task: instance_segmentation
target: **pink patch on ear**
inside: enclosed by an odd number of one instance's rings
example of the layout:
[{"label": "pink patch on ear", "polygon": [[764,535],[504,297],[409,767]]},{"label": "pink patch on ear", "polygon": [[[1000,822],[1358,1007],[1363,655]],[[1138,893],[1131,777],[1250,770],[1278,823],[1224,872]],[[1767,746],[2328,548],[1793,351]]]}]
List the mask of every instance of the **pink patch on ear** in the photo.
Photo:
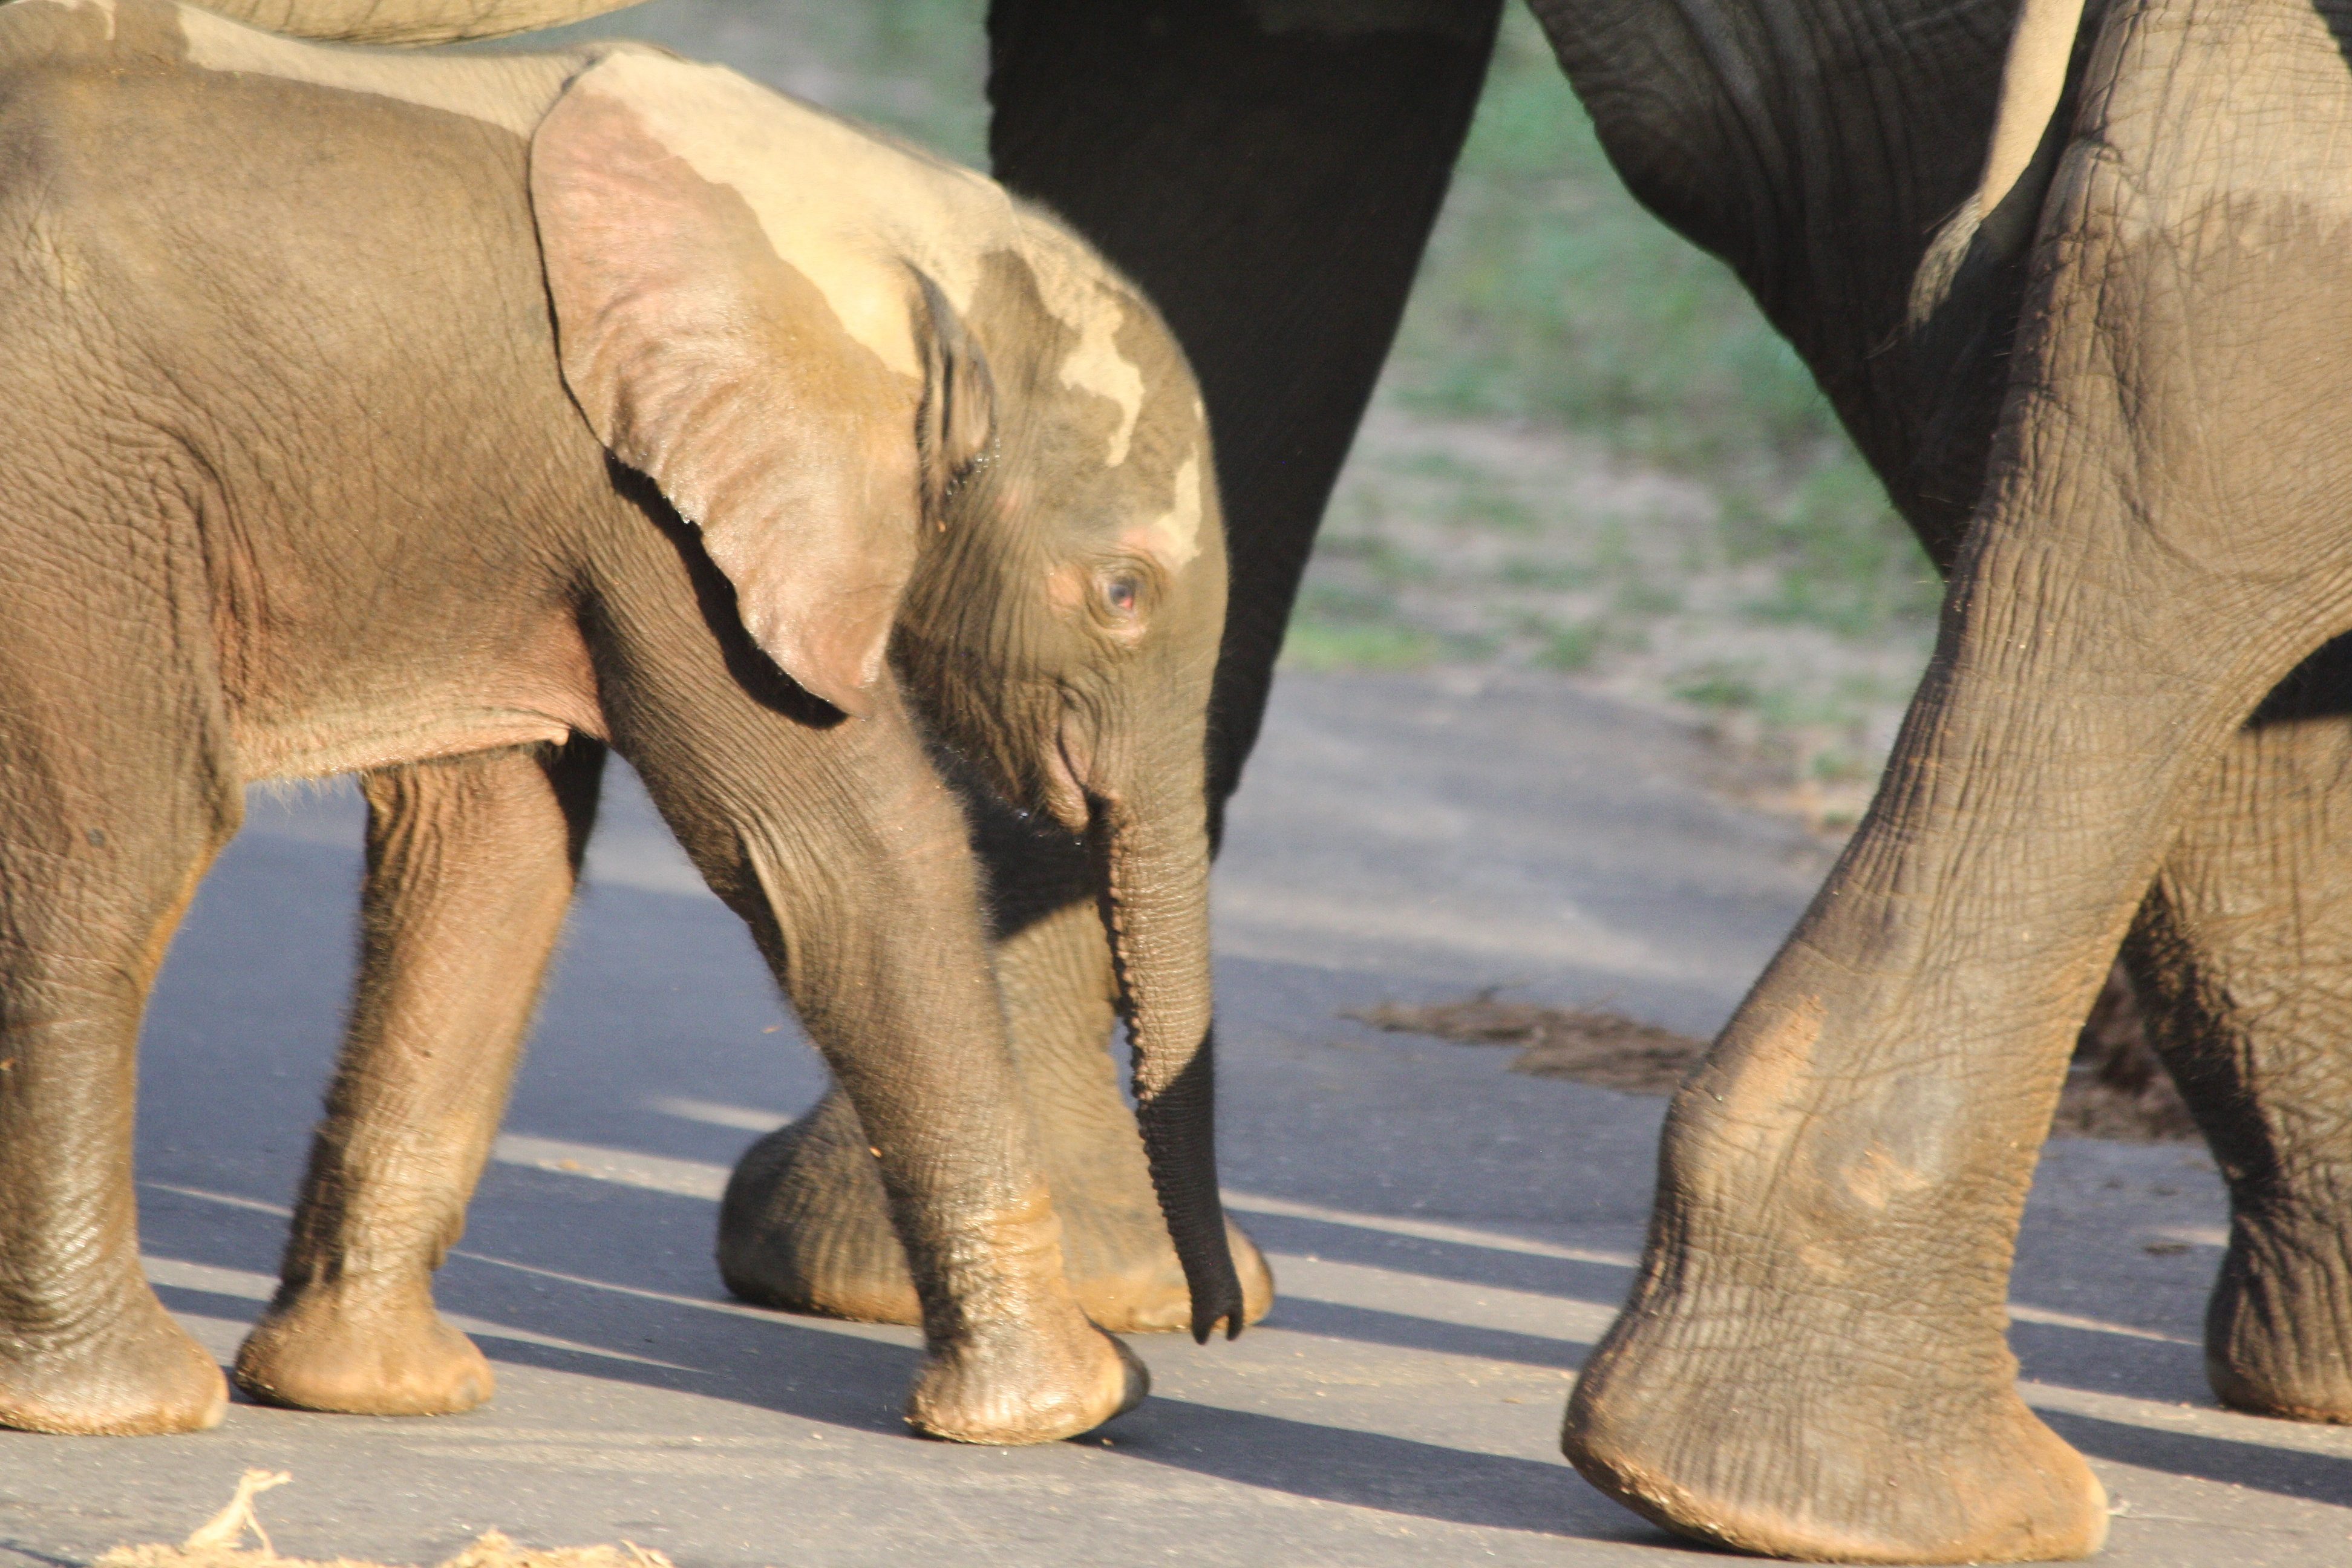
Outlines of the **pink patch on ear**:
[{"label": "pink patch on ear", "polygon": [[552,109],[533,137],[530,181],[564,377],[593,429],[614,455],[649,476],[683,517],[698,527],[710,559],[734,585],[744,626],[779,666],[808,690],[849,713],[864,713],[884,672],[887,641],[914,558],[919,513],[912,398],[903,383],[846,331],[818,289],[778,257],[742,194],[708,180],[656,138],[625,98],[599,90],[592,69]]}]

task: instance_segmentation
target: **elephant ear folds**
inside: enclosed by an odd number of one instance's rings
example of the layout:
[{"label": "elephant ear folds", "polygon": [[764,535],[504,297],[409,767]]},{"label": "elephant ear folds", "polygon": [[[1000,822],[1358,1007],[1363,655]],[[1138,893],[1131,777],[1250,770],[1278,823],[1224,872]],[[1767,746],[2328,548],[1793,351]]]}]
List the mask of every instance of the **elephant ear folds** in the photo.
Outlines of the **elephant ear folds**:
[{"label": "elephant ear folds", "polygon": [[699,528],[708,555],[735,587],[742,623],[761,647],[802,687],[852,716],[870,710],[896,610],[913,567],[920,521],[915,386],[843,326],[845,312],[863,321],[910,315],[916,289],[903,272],[878,261],[856,276],[857,299],[833,298],[778,256],[756,209],[734,183],[715,183],[665,143],[630,99],[632,75],[676,64],[619,55],[580,77],[541,123],[531,142],[530,186],[565,382],[597,437],[614,456],[647,475],[683,518]]},{"label": "elephant ear folds", "polygon": [[917,429],[927,516],[940,520],[948,498],[970,473],[987,459],[994,433],[994,384],[986,360],[954,309],[929,277],[917,273],[924,305],[925,394]]}]

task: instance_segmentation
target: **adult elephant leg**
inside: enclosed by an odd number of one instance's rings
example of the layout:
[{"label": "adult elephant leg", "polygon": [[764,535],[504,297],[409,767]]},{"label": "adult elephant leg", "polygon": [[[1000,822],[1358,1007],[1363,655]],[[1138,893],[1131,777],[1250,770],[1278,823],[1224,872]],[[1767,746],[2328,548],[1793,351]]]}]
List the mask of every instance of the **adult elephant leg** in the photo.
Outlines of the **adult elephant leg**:
[{"label": "adult elephant leg", "polygon": [[[2287,0],[2236,8],[2223,27],[2162,0],[2110,14],[2086,140],[2068,156],[2053,193],[1990,490],[1955,571],[1938,647],[1872,812],[1806,916],[1669,1112],[1651,1237],[1630,1303],[1589,1363],[1567,1415],[1566,1451],[1596,1485],[1670,1528],[1750,1550],[1830,1561],[1936,1563],[2058,1558],[2093,1551],[2105,1531],[2105,1500],[2090,1470],[2019,1399],[2003,1304],[2018,1219],[2076,1028],[2177,831],[2263,696],[2352,617],[2351,449],[2339,426],[2347,332],[2326,303],[2352,298],[2352,212],[2326,149],[2352,124],[2352,83],[2323,20]],[[2252,79],[2312,83],[2291,122],[2237,115],[2228,136],[2204,138]]]},{"label": "adult elephant leg", "polygon": [[[969,795],[992,878],[998,928],[993,957],[1037,1156],[1064,1222],[1064,1253],[1073,1291],[1091,1321],[1116,1332],[1189,1330],[1191,1299],[1150,1180],[1133,1113],[1121,1095],[1108,1044],[1114,1021],[1114,982],[1088,858],[1076,840],[1044,835],[975,795]],[[873,1321],[919,1322],[919,1310],[865,1131],[846,1097],[836,1085],[810,1113],[757,1142],[738,1165],[722,1205],[719,1263],[728,1287],[743,1299],[788,1310]],[[1273,1302],[1273,1279],[1255,1244],[1228,1224],[1248,1321],[1261,1320]]]},{"label": "adult elephant leg", "polygon": [[496,1380],[480,1352],[436,1311],[430,1279],[463,1231],[465,1212],[491,1150],[546,965],[565,919],[597,796],[604,748],[581,739],[561,748],[518,748],[374,771],[361,779],[370,809],[360,974],[341,1059],[314,1142],[274,1300],[242,1347],[234,1371],[238,1385],[258,1399],[303,1408],[374,1415],[437,1415],[468,1409],[490,1398]]},{"label": "adult elephant leg", "polygon": [[[1225,511],[1232,587],[1212,707],[1209,782],[1213,834],[1257,734],[1288,615],[1323,510],[1386,353],[1482,84],[1500,8],[1496,0],[1426,5],[1330,5],[1286,20],[1283,7],[1226,0],[1176,6],[1142,0],[997,0],[991,12],[992,153],[996,176],[1072,222],[1150,295],[1187,351],[1210,412]],[[1107,1049],[1111,1024],[1109,958],[1082,856],[981,809],[1000,929],[997,962],[1040,1158],[1064,1218],[1072,1285],[1097,1321],[1120,1329],[1183,1328],[1191,1310]],[[837,1089],[797,1122],[755,1145],[739,1166],[721,1220],[719,1252],[729,1284],[752,1300],[857,1318],[911,1322],[915,1305],[861,1129]],[[1233,1230],[1252,1320],[1271,1303],[1272,1282],[1255,1247]]]},{"label": "adult elephant leg", "polygon": [[1212,710],[1210,781],[1213,834],[1256,736],[1289,611],[1325,506],[1384,360],[1484,81],[1500,14],[1499,0],[1286,5],[1268,0],[994,0],[990,12],[992,172],[1010,187],[1048,204],[1145,289],[1187,351],[1209,412],[1224,506],[1232,587]]},{"label": "adult elephant leg", "polygon": [[2345,712],[2352,644],[2336,643],[2299,670],[2227,749],[2222,766],[2185,826],[2125,948],[2154,1038],[2211,1144],[2230,1189],[2233,1225],[2206,1326],[2209,1376],[2222,1403],[2249,1411],[2306,1420],[2352,1422],[2352,726]]}]

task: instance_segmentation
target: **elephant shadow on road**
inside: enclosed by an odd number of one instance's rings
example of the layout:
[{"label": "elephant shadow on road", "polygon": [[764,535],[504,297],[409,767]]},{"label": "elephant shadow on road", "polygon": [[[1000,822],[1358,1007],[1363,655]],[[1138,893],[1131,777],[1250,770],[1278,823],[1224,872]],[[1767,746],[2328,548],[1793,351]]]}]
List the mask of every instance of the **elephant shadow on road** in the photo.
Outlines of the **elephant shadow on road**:
[{"label": "elephant shadow on road", "polygon": [[[250,1321],[275,1273],[286,1220],[271,1203],[291,1190],[348,977],[356,823],[344,802],[331,844],[279,834],[241,840],[207,887],[152,1020],[142,1172],[182,1186],[142,1192],[150,1252],[222,1271],[243,1282],[235,1295],[163,1281],[168,1306],[228,1322]],[[486,1182],[467,1243],[443,1273],[444,1305],[477,1322],[480,1345],[499,1364],[710,1399],[862,1433],[898,1434],[898,1407],[919,1352],[911,1331],[856,1329],[748,1309],[720,1298],[709,1260],[713,1210],[706,1200],[503,1164]],[[650,1089],[753,1103],[793,1103],[812,1096],[820,1075],[779,1055],[772,1002],[737,921],[716,905],[609,886],[588,899],[517,1112],[535,1130],[707,1160],[719,1151],[698,1130],[635,1110]],[[1223,1405],[1161,1394],[1112,1426],[1106,1481],[1162,1471],[1406,1519],[1664,1546],[1668,1540],[1599,1497],[1543,1446],[1515,1456],[1425,1439],[1413,1424],[1345,1426],[1270,1388]],[[1291,1277],[1269,1329],[1339,1346],[1326,1360],[1406,1352],[1559,1373],[1572,1370],[1632,1278],[1606,1257],[1555,1257],[1509,1238],[1440,1240],[1329,1218],[1245,1211],[1243,1217]],[[2295,1447],[2053,1410],[2050,1424],[2095,1458],[2321,1503],[2352,1496],[2352,1460]],[[2032,1377],[2093,1391],[2190,1399],[2195,1348],[2049,1324],[2020,1326],[2017,1342]],[[1310,1271],[1286,1257],[1354,1269],[1355,1290],[1302,1289]],[[909,1444],[894,1468],[945,1475],[955,1451]],[[520,1378],[491,1410],[510,1416],[530,1390]],[[1603,1092],[1559,1084],[1545,1091],[1572,1097]],[[690,997],[668,1017],[659,998]]]},{"label": "elephant shadow on road", "polygon": [[2339,1507],[2352,1495],[2352,1458],[2186,1432],[2167,1432],[2075,1413],[2043,1410],[2041,1415],[2059,1435],[2086,1455],[2130,1466]]},{"label": "elephant shadow on road", "polygon": [[[499,1196],[591,1204],[595,1223],[534,1227],[529,1262],[467,1245],[444,1268],[440,1297],[493,1362],[709,1398],[860,1432],[901,1433],[898,1408],[919,1352],[913,1331],[835,1324],[741,1306],[717,1294],[689,1295],[657,1251],[631,1244],[652,1234],[707,1236],[709,1205],[667,1194],[593,1185],[549,1173],[506,1169],[494,1176]],[[1108,1428],[1108,1454],[1219,1481],[1433,1521],[1582,1538],[1664,1542],[1667,1539],[1590,1492],[1562,1461],[1495,1455],[1259,1410],[1239,1410],[1158,1394]],[[1574,1360],[1574,1345],[1322,1303],[1285,1306],[1285,1326],[1306,1333],[1553,1366]],[[258,1280],[284,1223],[257,1204],[231,1208],[185,1192],[146,1193],[163,1253]],[[259,1289],[238,1295],[164,1283],[158,1291],[173,1310],[239,1322],[256,1315]],[[498,1230],[515,1231],[511,1201],[483,1215]]]},{"label": "elephant shadow on road", "polygon": [[[744,1307],[678,1279],[673,1256],[626,1242],[662,1234],[700,1242],[709,1222],[708,1205],[667,1194],[593,1185],[549,1173],[510,1169],[498,1178],[512,1199],[591,1205],[593,1224],[517,1226],[509,1205],[498,1253],[467,1247],[446,1270],[447,1307],[476,1321],[476,1339],[495,1362],[708,1398],[852,1430],[897,1434],[898,1404],[919,1353],[912,1332],[832,1324]],[[1237,1409],[1160,1394],[1108,1428],[1108,1454],[1229,1484],[1434,1522],[1664,1546],[1668,1539],[1591,1493],[1560,1461],[1494,1454],[1271,1411]],[[2047,1409],[2049,1424],[2088,1455],[2126,1465],[2324,1504],[2352,1495],[2352,1461],[2325,1454]],[[1262,1226],[1271,1242],[1331,1258],[1517,1292],[1547,1282],[1567,1313],[1622,1283],[1622,1272],[1442,1242],[1402,1241],[1312,1221],[1281,1220]],[[1290,1334],[1569,1371],[1587,1347],[1573,1338],[1457,1322],[1309,1297],[1285,1300],[1267,1326]],[[171,1251],[247,1271],[277,1243],[279,1222],[269,1214],[205,1205],[201,1239],[173,1222],[175,1204],[165,1194],[155,1216],[185,1240]],[[2075,1355],[2076,1381],[2137,1387],[2181,1347],[2102,1340],[2095,1368]],[[173,1309],[233,1321],[251,1318],[255,1300],[165,1285],[162,1294]],[[2030,1339],[2063,1331],[2034,1326]]]}]

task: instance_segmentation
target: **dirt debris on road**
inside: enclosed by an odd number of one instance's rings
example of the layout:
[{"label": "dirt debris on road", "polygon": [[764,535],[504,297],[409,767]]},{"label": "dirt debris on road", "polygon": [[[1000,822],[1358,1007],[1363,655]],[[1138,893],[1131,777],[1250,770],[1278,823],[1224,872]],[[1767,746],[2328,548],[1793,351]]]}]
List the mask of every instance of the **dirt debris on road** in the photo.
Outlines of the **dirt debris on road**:
[{"label": "dirt debris on road", "polygon": [[[1390,1003],[1341,1015],[1385,1031],[1424,1035],[1465,1044],[1518,1047],[1509,1070],[1533,1076],[1566,1079],[1626,1093],[1669,1095],[1708,1052],[1710,1043],[1602,1009],[1555,1007],[1501,1000],[1492,986],[1460,1001],[1418,1005]],[[2191,1141],[2198,1130],[2148,1041],[2128,981],[2117,967],[2081,1032],[2052,1133],[2130,1142]]]},{"label": "dirt debris on road", "polygon": [[1520,1047],[1509,1068],[1534,1076],[1563,1078],[1631,1093],[1669,1094],[1708,1050],[1707,1042],[1603,1010],[1558,1008],[1499,1000],[1491,987],[1459,1002],[1415,1006],[1391,1003],[1342,1015],[1385,1031],[1423,1034],[1467,1044]]}]

